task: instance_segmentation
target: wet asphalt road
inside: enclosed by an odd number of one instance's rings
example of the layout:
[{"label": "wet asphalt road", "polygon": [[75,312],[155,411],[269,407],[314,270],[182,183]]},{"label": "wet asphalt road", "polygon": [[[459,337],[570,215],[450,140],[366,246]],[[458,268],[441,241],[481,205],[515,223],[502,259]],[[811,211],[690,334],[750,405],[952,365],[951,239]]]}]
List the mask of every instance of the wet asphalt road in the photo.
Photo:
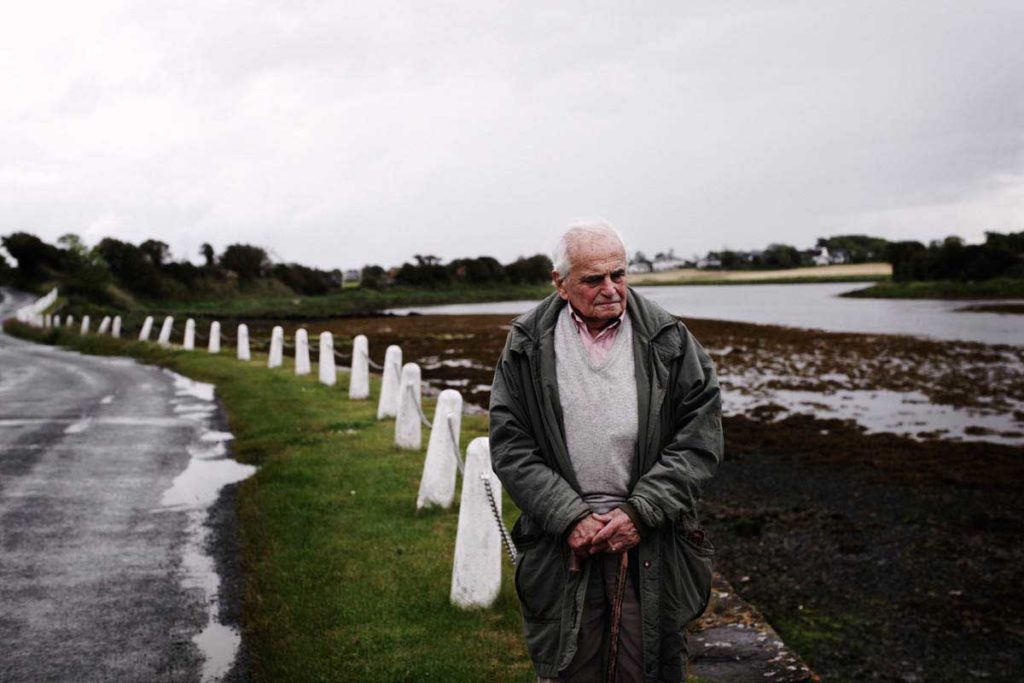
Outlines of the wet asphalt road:
[{"label": "wet asphalt road", "polygon": [[[0,681],[200,681],[202,656],[191,640],[208,622],[202,589],[185,589],[180,578],[182,549],[186,540],[187,512],[161,508],[161,495],[189,462],[187,447],[198,438],[197,423],[174,415],[174,384],[169,374],[125,360],[92,357],[25,342],[0,333]],[[10,295],[0,310],[11,307]]]}]

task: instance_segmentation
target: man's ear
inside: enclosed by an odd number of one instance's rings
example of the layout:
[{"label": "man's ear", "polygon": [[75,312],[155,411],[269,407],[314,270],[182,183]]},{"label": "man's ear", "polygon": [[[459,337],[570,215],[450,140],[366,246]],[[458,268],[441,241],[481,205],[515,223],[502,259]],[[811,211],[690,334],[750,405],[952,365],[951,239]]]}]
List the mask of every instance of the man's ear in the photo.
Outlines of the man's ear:
[{"label": "man's ear", "polygon": [[569,300],[568,293],[564,286],[564,279],[557,271],[553,270],[551,274],[552,283],[559,295],[564,300]]}]

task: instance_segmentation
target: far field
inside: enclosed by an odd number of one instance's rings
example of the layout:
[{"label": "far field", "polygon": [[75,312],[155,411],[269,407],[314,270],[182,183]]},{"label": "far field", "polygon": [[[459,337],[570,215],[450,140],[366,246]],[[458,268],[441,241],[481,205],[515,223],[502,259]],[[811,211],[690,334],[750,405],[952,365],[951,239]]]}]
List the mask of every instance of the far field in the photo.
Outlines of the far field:
[{"label": "far field", "polygon": [[631,284],[640,285],[717,284],[742,283],[747,284],[758,283],[845,281],[874,281],[890,279],[892,272],[891,265],[887,263],[866,263],[797,268],[781,270],[757,271],[700,270],[695,268],[681,269],[645,274],[630,274],[629,279]]}]

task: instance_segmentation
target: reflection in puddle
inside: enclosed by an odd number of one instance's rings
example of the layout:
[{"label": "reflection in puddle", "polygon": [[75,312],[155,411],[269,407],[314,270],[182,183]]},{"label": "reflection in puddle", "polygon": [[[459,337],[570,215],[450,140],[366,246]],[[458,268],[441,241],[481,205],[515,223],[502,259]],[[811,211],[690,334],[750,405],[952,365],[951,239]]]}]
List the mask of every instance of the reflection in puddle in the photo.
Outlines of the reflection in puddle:
[{"label": "reflection in puddle", "polygon": [[[235,660],[241,640],[240,635],[235,629],[219,620],[218,603],[220,580],[213,558],[206,551],[209,530],[204,523],[211,508],[224,486],[243,480],[255,473],[255,468],[229,459],[225,442],[233,438],[230,433],[203,429],[198,443],[188,446],[189,464],[164,493],[161,502],[163,509],[187,510],[188,516],[188,538],[184,546],[182,561],[183,573],[182,580],[185,588],[202,590],[208,615],[206,627],[192,639],[204,656],[202,681],[217,681],[227,674]],[[173,376],[178,404],[174,410],[185,418],[201,420],[204,428],[209,426],[208,421],[216,409],[213,405],[214,385],[194,381],[166,370]],[[196,403],[195,398],[208,403]]]}]

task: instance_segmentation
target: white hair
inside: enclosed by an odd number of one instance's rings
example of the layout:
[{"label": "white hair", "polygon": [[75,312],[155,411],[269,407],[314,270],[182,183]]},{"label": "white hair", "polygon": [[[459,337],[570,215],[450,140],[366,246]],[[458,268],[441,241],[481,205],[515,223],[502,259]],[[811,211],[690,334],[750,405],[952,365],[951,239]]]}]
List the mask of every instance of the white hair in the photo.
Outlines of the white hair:
[{"label": "white hair", "polygon": [[627,253],[625,243],[620,233],[608,223],[601,219],[575,221],[567,227],[559,238],[554,248],[552,261],[554,270],[565,278],[570,272],[572,266],[570,252],[581,241],[600,239],[612,239],[622,247],[623,255]]}]

